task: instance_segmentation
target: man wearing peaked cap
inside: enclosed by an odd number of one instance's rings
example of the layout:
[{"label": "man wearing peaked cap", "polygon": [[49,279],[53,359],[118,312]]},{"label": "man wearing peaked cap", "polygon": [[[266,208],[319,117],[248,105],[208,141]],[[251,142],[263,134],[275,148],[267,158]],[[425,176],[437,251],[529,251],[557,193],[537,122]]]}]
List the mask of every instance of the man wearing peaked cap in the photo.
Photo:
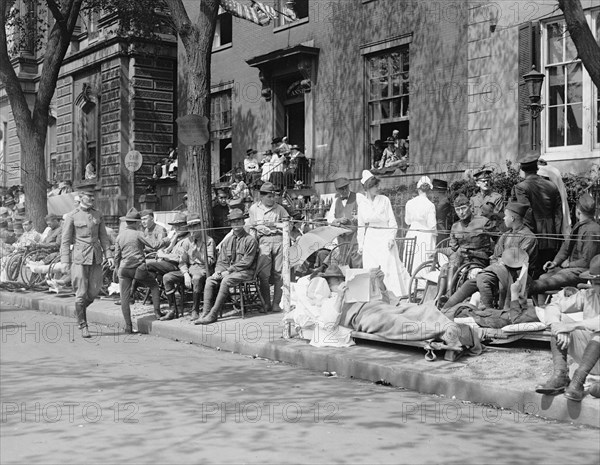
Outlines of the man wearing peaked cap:
[{"label": "man wearing peaked cap", "polygon": [[506,250],[521,250],[527,254],[529,262],[533,262],[537,254],[537,239],[531,230],[524,225],[524,217],[529,205],[511,202],[505,207],[504,222],[508,229],[498,240],[495,246],[493,254],[490,259],[490,264],[473,279],[468,280],[452,295],[443,308],[449,309],[471,297],[475,292],[479,291],[481,295],[481,305],[492,309],[497,301],[500,308],[507,308],[511,302],[505,299],[506,295],[500,296],[497,290],[501,287],[507,291],[510,287],[512,277],[505,266],[511,266],[504,261],[504,254]]},{"label": "man wearing peaked cap", "polygon": [[219,311],[229,297],[229,289],[243,282],[250,280],[255,276],[258,247],[257,241],[244,228],[244,213],[238,209],[233,209],[227,217],[232,227],[232,234],[223,240],[214,273],[207,278],[204,290],[204,306],[202,314],[195,324],[200,325],[210,324],[217,321]]},{"label": "man wearing peaked cap", "polygon": [[490,202],[493,206],[493,214],[497,215],[501,213],[503,208],[504,203],[502,195],[492,190],[492,179],[491,175],[493,171],[491,168],[484,166],[474,174],[474,177],[479,191],[471,198],[471,205],[473,210],[473,214],[477,216],[483,216],[482,211],[483,206]]},{"label": "man wearing peaked cap", "polygon": [[534,278],[542,274],[542,267],[547,261],[552,260],[560,246],[563,220],[562,205],[559,191],[555,184],[537,174],[538,169],[537,162],[539,155],[535,154],[528,154],[521,160],[521,169],[525,175],[525,179],[513,187],[511,197],[521,204],[530,204],[530,209],[525,218],[525,223],[538,237],[538,258],[533,267],[533,274]]},{"label": "man wearing peaked cap", "polygon": [[[109,267],[115,266],[110,248],[111,244],[102,216],[94,207],[94,198],[93,193],[81,193],[80,198],[80,206],[67,215],[64,221],[60,252],[62,263],[67,267],[71,266],[71,272],[72,284],[75,291],[76,314],[83,337],[89,338],[90,336],[87,326],[87,308],[96,298],[102,286],[103,275],[102,270],[103,256],[106,257]],[[71,245],[73,245],[73,249],[71,253]]]},{"label": "man wearing peaked cap", "polygon": [[[553,376],[544,383],[536,387],[536,392],[548,395],[556,395],[564,391],[567,398],[573,401],[580,402],[584,396],[584,384],[588,374],[600,376],[600,255],[596,255],[591,261],[588,269],[581,274],[581,278],[589,280],[592,286],[590,289],[581,290],[567,298],[550,303],[543,311],[548,315],[558,315],[561,321],[551,324],[551,345],[553,368]],[[578,365],[571,381],[569,378],[569,372],[567,364],[567,355],[571,356]],[[600,383],[594,383],[588,391],[595,397],[600,397]],[[569,317],[569,313],[583,312],[583,320],[577,322]]]},{"label": "man wearing peaked cap", "polygon": [[551,290],[558,290],[568,286],[576,286],[586,281],[579,275],[586,271],[592,258],[600,253],[600,225],[594,221],[595,207],[595,200],[587,193],[579,197],[576,207],[576,217],[578,221],[573,227],[568,240],[563,243],[558,253],[543,265],[545,273],[532,283],[530,290],[533,299],[536,300],[538,295]]},{"label": "man wearing peaked cap", "polygon": [[121,231],[116,238],[114,255],[115,267],[113,274],[113,281],[119,283],[121,308],[125,323],[125,332],[129,334],[133,334],[133,330],[130,307],[130,301],[132,289],[132,284],[138,267],[144,263],[145,257],[144,248],[152,248],[151,244],[146,240],[142,232],[138,230],[138,226],[141,221],[141,215],[135,208],[131,208],[126,215],[119,219],[126,222],[126,228]]},{"label": "man wearing peaked cap", "polygon": [[[249,225],[257,231],[259,246],[259,254],[257,268],[257,274],[260,284],[260,291],[264,302],[266,306],[265,311],[280,311],[280,304],[282,296],[282,281],[283,249],[282,222],[290,218],[286,209],[275,202],[275,188],[272,183],[264,183],[260,190],[260,201],[252,205],[249,209]],[[271,279],[274,285],[274,294],[271,302],[270,285]]]}]

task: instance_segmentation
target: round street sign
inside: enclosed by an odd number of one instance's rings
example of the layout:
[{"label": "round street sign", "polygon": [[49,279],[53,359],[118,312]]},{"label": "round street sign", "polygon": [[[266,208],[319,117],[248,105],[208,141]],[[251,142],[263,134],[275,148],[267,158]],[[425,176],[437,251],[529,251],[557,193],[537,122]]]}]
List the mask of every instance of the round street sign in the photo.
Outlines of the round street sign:
[{"label": "round street sign", "polygon": [[142,165],[142,161],[143,159],[142,155],[139,151],[133,150],[126,154],[125,159],[125,165],[127,169],[131,172],[135,172],[135,171],[139,170]]}]

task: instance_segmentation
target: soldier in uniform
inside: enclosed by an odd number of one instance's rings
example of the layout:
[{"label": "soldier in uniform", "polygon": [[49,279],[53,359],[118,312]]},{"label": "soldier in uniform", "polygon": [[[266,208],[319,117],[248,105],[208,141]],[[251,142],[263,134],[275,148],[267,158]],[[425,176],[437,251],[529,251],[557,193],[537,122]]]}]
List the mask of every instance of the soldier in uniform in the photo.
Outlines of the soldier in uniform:
[{"label": "soldier in uniform", "polygon": [[512,196],[520,203],[527,203],[531,206],[525,218],[525,223],[538,237],[538,253],[537,262],[533,264],[534,268],[533,278],[537,278],[542,272],[544,264],[553,260],[561,244],[563,215],[560,193],[555,184],[537,174],[539,154],[528,154],[520,161],[521,169],[525,174],[525,180],[514,186]]},{"label": "soldier in uniform", "polygon": [[470,199],[473,215],[478,216],[484,216],[483,207],[487,204],[491,204],[492,210],[492,214],[499,215],[502,213],[504,204],[502,195],[496,192],[492,191],[491,178],[492,169],[487,167],[483,167],[474,174],[474,177],[479,191]]},{"label": "soldier in uniform", "polygon": [[[103,256],[107,258],[109,265],[114,267],[110,242],[102,216],[94,207],[94,192],[80,192],[80,206],[67,215],[63,228],[61,247],[61,262],[67,266],[71,266],[71,278],[76,297],[76,314],[83,338],[91,337],[87,327],[86,308],[95,300],[102,286],[102,268]],[[70,245],[74,245],[72,259],[71,258]]]}]

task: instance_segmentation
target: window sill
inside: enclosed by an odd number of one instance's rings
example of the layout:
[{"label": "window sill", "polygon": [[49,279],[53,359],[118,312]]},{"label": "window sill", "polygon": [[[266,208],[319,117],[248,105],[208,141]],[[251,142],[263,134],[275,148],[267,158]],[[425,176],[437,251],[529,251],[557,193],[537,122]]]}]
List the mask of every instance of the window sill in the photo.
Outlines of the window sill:
[{"label": "window sill", "polygon": [[309,22],[309,18],[307,17],[284,25],[278,26],[273,29],[274,34],[275,33],[295,27]]},{"label": "window sill", "polygon": [[98,182],[98,178],[94,178],[96,179],[88,180],[82,180],[76,181],[72,184],[76,191],[77,190],[88,189],[96,189],[96,186]]},{"label": "window sill", "polygon": [[600,148],[595,148],[591,150],[582,150],[580,145],[576,147],[567,149],[562,148],[546,149],[546,151],[541,154],[541,158],[549,162],[552,161],[566,160],[583,159],[598,159],[600,156]]},{"label": "window sill", "polygon": [[232,47],[232,42],[230,42],[230,43],[219,46],[212,49],[211,53],[213,53],[228,49]]}]

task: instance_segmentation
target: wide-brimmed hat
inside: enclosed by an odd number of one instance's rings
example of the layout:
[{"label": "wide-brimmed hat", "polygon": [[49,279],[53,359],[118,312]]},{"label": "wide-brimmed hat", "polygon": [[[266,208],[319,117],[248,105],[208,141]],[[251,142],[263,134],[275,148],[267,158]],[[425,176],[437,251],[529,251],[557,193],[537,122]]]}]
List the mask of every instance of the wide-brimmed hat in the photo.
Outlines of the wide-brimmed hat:
[{"label": "wide-brimmed hat", "polygon": [[283,139],[281,138],[283,137],[274,137],[272,140],[272,144],[274,144],[281,143]]},{"label": "wide-brimmed hat", "polygon": [[345,177],[339,177],[341,178],[337,178],[334,182],[334,185],[336,189],[340,189],[344,187],[349,185],[350,183],[349,179]]},{"label": "wide-brimmed hat", "polygon": [[510,211],[514,213],[523,218],[526,214],[530,206],[531,205],[527,204],[516,202],[510,202],[506,205],[505,209]]},{"label": "wide-brimmed hat", "polygon": [[147,216],[154,216],[154,211],[150,209],[145,209],[141,211],[140,215],[142,219]]},{"label": "wide-brimmed hat", "polygon": [[140,213],[137,209],[133,208],[130,208],[126,215],[119,218],[122,221],[135,222],[139,222],[141,221],[141,217]]},{"label": "wide-brimmed hat", "polygon": [[246,150],[246,155],[254,154],[258,152],[254,149],[250,148]]},{"label": "wide-brimmed hat", "polygon": [[387,144],[394,144],[394,146],[396,142],[394,138],[392,137],[388,137],[385,142]]},{"label": "wide-brimmed hat", "polygon": [[361,184],[364,186],[367,181],[372,178],[375,177],[373,173],[371,171],[367,170],[364,170],[362,171]]},{"label": "wide-brimmed hat", "polygon": [[186,225],[187,223],[187,215],[183,213],[177,213],[174,217],[171,222],[168,222],[169,225],[175,226],[179,226]]},{"label": "wide-brimmed hat", "polygon": [[319,274],[318,276],[325,278],[330,277],[334,277],[345,278],[345,276],[339,266],[335,264],[330,264],[324,272]]},{"label": "wide-brimmed hat", "polygon": [[227,216],[227,220],[231,222],[232,221],[242,219],[246,218],[245,217],[245,215],[242,210],[238,209],[232,209],[228,215]]},{"label": "wide-brimmed hat", "polygon": [[95,192],[92,190],[80,190],[82,191],[78,191],[77,193],[80,197],[83,196],[95,197]]},{"label": "wide-brimmed hat", "polygon": [[600,255],[597,255],[591,259],[589,270],[581,273],[578,278],[589,280],[595,280],[600,279]]},{"label": "wide-brimmed hat", "polygon": [[523,250],[515,247],[510,247],[505,250],[502,255],[502,261],[504,265],[510,268],[520,268],[529,261],[529,257],[527,253]]},{"label": "wide-brimmed hat", "polygon": [[275,193],[277,190],[272,182],[265,182],[260,188],[259,192],[262,193]]},{"label": "wide-brimmed hat", "polygon": [[231,199],[226,202],[231,210],[238,208],[239,209],[243,209],[244,201],[244,199],[240,198],[234,198],[236,199]]},{"label": "wide-brimmed hat", "polygon": [[187,221],[186,223],[188,228],[194,228],[202,225],[202,220],[200,215],[196,213],[192,213],[187,216]]},{"label": "wide-brimmed hat", "polygon": [[51,213],[51,214],[46,215],[45,220],[48,221],[53,219],[60,220],[61,218],[61,216],[56,214]]},{"label": "wide-brimmed hat", "polygon": [[454,200],[453,205],[455,208],[458,207],[466,205],[469,205],[470,203],[469,199],[463,194],[459,194]]}]

